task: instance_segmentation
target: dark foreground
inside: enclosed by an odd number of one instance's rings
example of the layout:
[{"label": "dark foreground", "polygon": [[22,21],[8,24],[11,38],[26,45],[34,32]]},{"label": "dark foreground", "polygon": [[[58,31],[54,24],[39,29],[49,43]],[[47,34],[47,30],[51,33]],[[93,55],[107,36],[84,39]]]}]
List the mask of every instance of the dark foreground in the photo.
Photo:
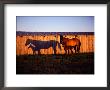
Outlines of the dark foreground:
[{"label": "dark foreground", "polygon": [[66,55],[35,55],[37,56],[32,55],[28,55],[16,56],[16,74],[94,74],[94,53],[84,53],[80,54]]}]

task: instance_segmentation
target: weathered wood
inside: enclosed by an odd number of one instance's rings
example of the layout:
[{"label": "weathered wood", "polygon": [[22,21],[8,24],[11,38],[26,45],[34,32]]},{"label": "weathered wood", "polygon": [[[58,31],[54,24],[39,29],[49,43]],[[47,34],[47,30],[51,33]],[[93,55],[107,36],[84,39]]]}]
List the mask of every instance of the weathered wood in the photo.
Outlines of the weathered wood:
[{"label": "weathered wood", "polygon": [[[59,42],[60,42],[60,36],[58,35],[44,35],[46,36],[40,35],[35,35],[37,36],[33,35],[35,36],[16,36],[16,54],[19,55],[29,54],[33,54],[33,52],[31,48],[28,48],[28,46],[25,46],[25,43],[27,39],[39,40],[46,41],[51,40],[55,40]],[[81,42],[81,46],[80,51],[81,53],[90,52],[94,52],[94,35],[78,35],[77,39],[78,38],[79,38]],[[42,49],[40,50],[41,54],[53,54],[53,50],[51,46],[49,49]],[[57,49],[56,53],[59,54],[64,54],[65,52],[63,47],[62,46],[61,44],[61,49],[62,50],[58,49],[58,45],[57,44],[56,51]],[[72,35],[66,35],[66,38],[73,38],[76,36]]]}]

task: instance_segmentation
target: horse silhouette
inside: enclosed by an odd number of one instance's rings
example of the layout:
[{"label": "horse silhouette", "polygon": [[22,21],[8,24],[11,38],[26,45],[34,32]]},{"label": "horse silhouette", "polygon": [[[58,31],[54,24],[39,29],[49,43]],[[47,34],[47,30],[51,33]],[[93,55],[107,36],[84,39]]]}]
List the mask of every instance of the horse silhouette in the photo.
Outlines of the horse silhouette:
[{"label": "horse silhouette", "polygon": [[68,54],[70,49],[73,54],[72,48],[73,49],[74,47],[75,53],[79,53],[80,52],[80,48],[81,44],[80,40],[76,38],[71,38],[73,39],[66,38],[61,35],[60,36],[60,43],[63,45],[66,55],[68,51]]},{"label": "horse silhouette", "polygon": [[54,40],[45,41],[37,40],[27,39],[25,45],[25,46],[29,45],[28,49],[29,48],[31,48],[33,50],[33,54],[36,54],[36,51],[38,51],[38,54],[42,54],[40,53],[40,49],[47,49],[51,47],[53,48],[54,54],[56,54],[56,47],[58,43],[58,47],[61,51],[61,47],[59,42]]}]

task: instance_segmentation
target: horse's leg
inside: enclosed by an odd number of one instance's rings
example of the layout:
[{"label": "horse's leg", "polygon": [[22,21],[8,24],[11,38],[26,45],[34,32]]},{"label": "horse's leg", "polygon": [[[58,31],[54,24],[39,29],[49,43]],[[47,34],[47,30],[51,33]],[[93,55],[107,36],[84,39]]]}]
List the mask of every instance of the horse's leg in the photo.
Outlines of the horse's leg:
[{"label": "horse's leg", "polygon": [[33,49],[33,55],[35,55],[35,51]]},{"label": "horse's leg", "polygon": [[80,51],[80,46],[77,46],[77,53],[81,52]]},{"label": "horse's leg", "polygon": [[80,46],[78,46],[78,49],[77,51],[79,54],[80,50]]},{"label": "horse's leg", "polygon": [[73,49],[72,51],[73,47],[70,47],[71,53],[72,55],[73,53]]},{"label": "horse's leg", "polygon": [[36,53],[36,51],[34,51],[34,56]]},{"label": "horse's leg", "polygon": [[66,48],[65,53],[66,54],[68,54],[68,50]]},{"label": "horse's leg", "polygon": [[68,54],[70,54],[70,50],[71,49],[67,48]]},{"label": "horse's leg", "polygon": [[67,54],[66,46],[65,48],[64,46],[65,54]]},{"label": "horse's leg", "polygon": [[67,49],[68,55],[70,53],[70,49],[68,47]]},{"label": "horse's leg", "polygon": [[68,50],[66,46],[65,48],[66,54],[68,54]]},{"label": "horse's leg", "polygon": [[38,54],[40,54],[40,50],[38,50]]},{"label": "horse's leg", "polygon": [[66,48],[67,54],[69,54],[69,50],[67,49]]},{"label": "horse's leg", "polygon": [[51,47],[53,48],[54,54],[56,54],[56,47],[55,46]]},{"label": "horse's leg", "polygon": [[76,45],[76,53],[78,53],[79,49],[78,45],[77,47]]},{"label": "horse's leg", "polygon": [[76,52],[76,46],[74,46],[75,54]]},{"label": "horse's leg", "polygon": [[70,51],[69,47],[66,47],[67,53],[68,55],[70,52]]},{"label": "horse's leg", "polygon": [[56,54],[56,46],[54,49],[54,54]]},{"label": "horse's leg", "polygon": [[75,53],[77,53],[77,46],[74,47]]},{"label": "horse's leg", "polygon": [[74,45],[72,48],[72,53],[74,54],[75,53],[74,50]]},{"label": "horse's leg", "polygon": [[68,55],[70,51],[68,47],[67,48],[67,53]]},{"label": "horse's leg", "polygon": [[69,55],[70,53],[70,48],[67,48],[68,52]]},{"label": "horse's leg", "polygon": [[68,47],[65,46],[64,48],[65,52],[65,54],[69,54],[69,50]]},{"label": "horse's leg", "polygon": [[73,54],[73,51],[71,46],[70,51],[71,49],[71,54]]}]

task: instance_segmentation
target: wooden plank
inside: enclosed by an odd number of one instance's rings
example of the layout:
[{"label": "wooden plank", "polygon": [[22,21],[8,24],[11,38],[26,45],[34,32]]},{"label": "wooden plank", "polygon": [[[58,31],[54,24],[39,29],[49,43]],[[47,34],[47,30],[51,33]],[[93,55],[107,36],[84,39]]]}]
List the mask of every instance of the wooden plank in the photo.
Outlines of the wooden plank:
[{"label": "wooden plank", "polygon": [[[49,35],[45,36],[41,35],[36,35],[38,36],[21,36],[23,37],[19,36],[16,36],[16,54],[19,55],[29,54],[33,54],[32,50],[30,47],[29,50],[27,46],[25,46],[25,43],[27,39],[38,40],[46,41],[51,40],[55,40],[59,42],[60,43],[60,36],[58,35]],[[78,37],[77,37],[81,42],[81,46],[80,51],[81,53],[88,52],[94,52],[94,35],[78,35]],[[41,54],[53,54],[54,53],[52,47],[51,47],[47,49],[43,49],[39,51],[41,51]],[[57,52],[55,53],[60,54],[64,54],[65,53],[64,48],[64,46],[63,48],[61,44],[60,44],[61,46],[61,51],[58,47],[58,45],[56,46]],[[74,35],[67,35],[66,37],[70,38],[74,38]]]}]

